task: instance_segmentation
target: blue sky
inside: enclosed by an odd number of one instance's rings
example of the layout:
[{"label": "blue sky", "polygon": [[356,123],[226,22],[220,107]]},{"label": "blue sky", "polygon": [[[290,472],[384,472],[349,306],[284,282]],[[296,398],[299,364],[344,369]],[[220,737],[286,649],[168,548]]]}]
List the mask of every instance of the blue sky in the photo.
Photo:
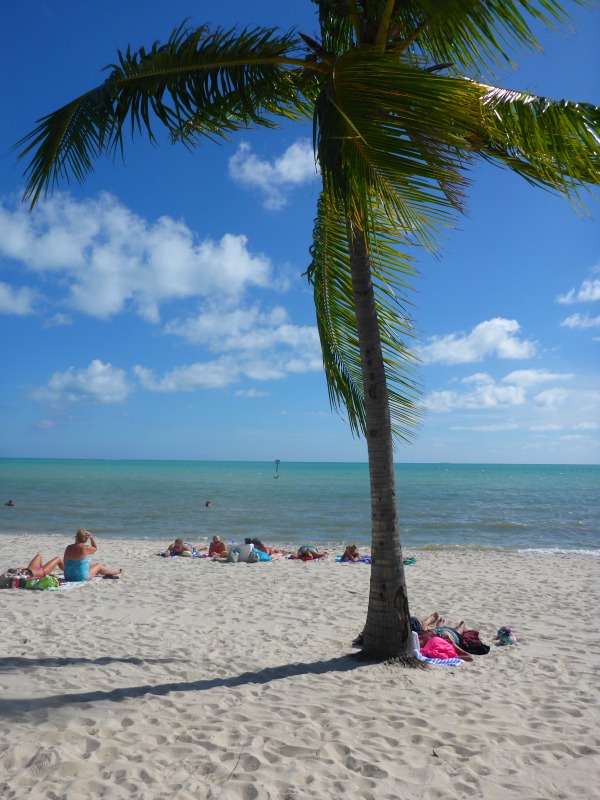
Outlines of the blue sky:
[{"label": "blue sky", "polygon": [[[205,2],[142,0],[24,0],[0,11],[4,42],[1,54],[3,113],[0,122],[0,330],[2,357],[0,457],[239,459],[243,460],[366,461],[366,446],[329,407],[316,331],[312,296],[304,278],[319,187],[310,146],[311,127],[286,124],[280,130],[243,132],[221,146],[208,142],[192,153],[163,140],[159,148],[142,141],[126,147],[125,163],[103,159],[83,186],[64,186],[31,214],[20,200],[24,182],[11,145],[33,128],[35,120],[102,81],[102,67],[116,60],[117,50],[161,41],[184,20],[228,27],[256,23],[317,31],[309,0],[230,2],[219,7]],[[473,172],[467,213],[449,233],[440,259],[420,253],[415,297],[425,416],[412,444],[398,446],[398,462],[596,463],[600,461],[600,247],[597,221],[577,215],[566,200],[535,189],[507,172],[479,165]],[[569,5],[576,21],[576,33],[542,33],[544,53],[519,57],[519,70],[495,77],[496,84],[553,97],[600,103],[598,50],[600,15]],[[597,201],[589,200],[592,217],[599,215]]]}]

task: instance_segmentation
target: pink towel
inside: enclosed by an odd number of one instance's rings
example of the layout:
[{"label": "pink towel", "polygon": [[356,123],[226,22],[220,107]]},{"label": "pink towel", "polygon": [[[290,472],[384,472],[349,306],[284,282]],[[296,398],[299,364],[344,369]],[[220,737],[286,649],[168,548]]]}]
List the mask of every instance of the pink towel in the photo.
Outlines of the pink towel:
[{"label": "pink towel", "polygon": [[421,649],[421,654],[427,657],[442,659],[456,658],[456,651],[453,645],[448,641],[438,636],[433,636]]}]

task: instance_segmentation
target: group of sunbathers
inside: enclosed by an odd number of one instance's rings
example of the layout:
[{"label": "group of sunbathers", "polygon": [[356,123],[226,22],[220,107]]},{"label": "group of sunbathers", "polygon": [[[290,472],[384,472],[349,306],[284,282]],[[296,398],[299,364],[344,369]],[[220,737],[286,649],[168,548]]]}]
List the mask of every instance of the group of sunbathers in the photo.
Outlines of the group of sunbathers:
[{"label": "group of sunbathers", "polygon": [[41,554],[37,553],[27,566],[9,569],[6,573],[17,577],[42,578],[51,574],[58,568],[64,575],[64,582],[88,581],[97,576],[108,578],[116,578],[122,573],[123,569],[111,569],[98,562],[90,564],[90,558],[98,549],[93,534],[81,527],[76,533],[75,542],[67,546],[62,557],[56,556],[44,564]]},{"label": "group of sunbathers", "polygon": [[[161,554],[165,557],[178,556],[200,556],[217,560],[227,560],[229,553],[228,545],[223,541],[219,535],[214,535],[209,546],[203,545],[193,545],[189,542],[185,542],[182,538],[176,538],[172,544]],[[276,546],[270,547],[257,538],[248,538],[244,540],[246,545],[252,545],[253,549],[258,550],[274,559],[285,558],[285,554],[280,552]]]},{"label": "group of sunbathers", "polygon": [[[227,545],[219,535],[214,535],[209,546],[203,545],[194,545],[179,538],[175,539],[162,554],[164,557],[194,555],[200,554],[214,560],[226,560],[229,554]],[[310,545],[303,545],[294,553],[279,550],[276,546],[268,546],[257,538],[245,538],[245,545],[252,545],[254,549],[262,552],[274,559],[294,559],[306,561],[310,561],[329,557],[328,553],[319,551],[317,547]],[[349,547],[356,548],[356,544]]]},{"label": "group of sunbathers", "polygon": [[214,558],[225,557],[228,555],[227,544],[221,540],[220,535],[214,535],[209,547],[200,545],[196,546],[184,541],[182,538],[176,538],[172,544],[162,553],[164,557],[192,555],[198,553],[208,551],[207,555]]}]

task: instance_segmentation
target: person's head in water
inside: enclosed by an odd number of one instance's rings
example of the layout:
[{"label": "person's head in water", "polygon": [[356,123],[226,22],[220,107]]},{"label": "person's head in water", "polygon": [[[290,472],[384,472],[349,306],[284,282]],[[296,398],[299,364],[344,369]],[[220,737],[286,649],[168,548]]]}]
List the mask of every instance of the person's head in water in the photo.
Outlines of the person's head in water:
[{"label": "person's head in water", "polygon": [[211,502],[210,500],[206,500],[205,505],[206,507],[210,507],[211,506]]}]

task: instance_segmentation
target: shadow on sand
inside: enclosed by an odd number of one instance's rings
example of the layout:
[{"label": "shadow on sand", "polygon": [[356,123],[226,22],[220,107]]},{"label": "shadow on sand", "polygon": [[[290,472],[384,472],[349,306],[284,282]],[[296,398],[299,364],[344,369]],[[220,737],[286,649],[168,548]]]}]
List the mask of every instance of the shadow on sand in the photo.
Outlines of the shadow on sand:
[{"label": "shadow on sand", "polygon": [[[222,687],[233,688],[249,684],[263,685],[274,681],[305,674],[314,675],[333,672],[346,672],[365,667],[375,662],[364,660],[358,660],[349,655],[326,660],[308,663],[301,662],[277,667],[269,667],[253,672],[246,672],[230,678],[175,682],[154,685],[144,684],[105,691],[97,690],[32,698],[19,698],[0,700],[0,714],[16,716],[32,711],[38,712],[42,709],[50,708],[55,709],[76,704],[106,702],[118,702],[128,698],[134,698],[146,695],[166,695],[172,692],[200,692]],[[33,659],[35,666],[45,666],[47,661],[51,662],[48,666],[58,666],[82,663],[103,664],[112,662],[135,663],[160,663],[161,659],[155,661],[130,658],[118,659],[45,659]],[[16,666],[15,662],[29,660],[16,658],[2,658],[0,662],[0,671],[7,665]]]},{"label": "shadow on sand", "polygon": [[179,659],[169,658],[147,658],[131,657],[117,658],[105,656],[94,659],[85,657],[56,657],[50,656],[34,658],[20,657],[0,657],[0,673],[13,669],[20,671],[41,667],[59,667],[86,664],[103,666],[114,663],[121,663],[137,665],[169,663],[175,663]]}]

